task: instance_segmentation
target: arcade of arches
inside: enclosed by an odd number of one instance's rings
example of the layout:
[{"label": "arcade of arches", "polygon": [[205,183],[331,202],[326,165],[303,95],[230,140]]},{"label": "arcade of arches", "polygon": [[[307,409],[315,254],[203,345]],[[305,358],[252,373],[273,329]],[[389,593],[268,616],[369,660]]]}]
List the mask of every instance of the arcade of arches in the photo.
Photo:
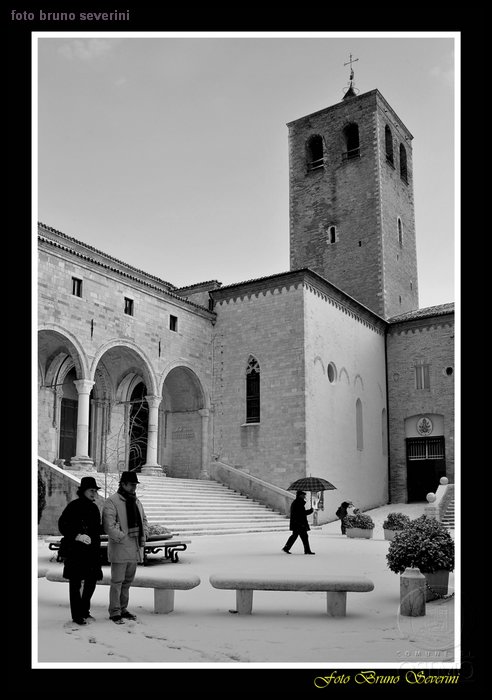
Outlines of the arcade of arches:
[{"label": "arcade of arches", "polygon": [[44,330],[39,333],[39,429],[42,453],[50,456],[56,464],[73,469],[119,472],[130,469],[147,474],[166,474],[174,477],[207,478],[207,457],[209,437],[208,414],[204,389],[196,373],[190,367],[177,365],[171,368],[164,378],[156,378],[149,364],[136,348],[116,343],[96,356],[92,367],[81,349],[69,338],[56,331]]}]

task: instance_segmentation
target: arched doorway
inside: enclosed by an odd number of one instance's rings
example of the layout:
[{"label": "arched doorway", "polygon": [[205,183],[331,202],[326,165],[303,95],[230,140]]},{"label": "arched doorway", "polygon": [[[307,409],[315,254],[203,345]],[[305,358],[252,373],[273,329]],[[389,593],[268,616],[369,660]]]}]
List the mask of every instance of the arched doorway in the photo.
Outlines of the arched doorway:
[{"label": "arched doorway", "polygon": [[148,417],[149,411],[147,402],[145,398],[147,391],[145,384],[141,381],[133,390],[130,397],[130,407],[128,431],[128,443],[129,447],[128,456],[128,470],[133,471],[140,471],[146,460],[147,450],[148,428]]},{"label": "arched doorway", "polygon": [[87,368],[81,348],[77,345],[78,341],[67,332],[66,336],[61,330],[45,329],[38,332],[38,359],[39,373],[38,396],[38,454],[51,462],[59,462],[61,466],[70,467],[72,458],[76,456],[77,444],[77,420],[79,404],[79,394],[74,382],[87,376]]},{"label": "arched doorway", "polygon": [[148,456],[149,409],[147,398],[155,393],[153,374],[148,362],[137,347],[122,342],[109,345],[101,349],[93,364],[94,370],[94,400],[95,418],[93,422],[95,429],[93,438],[94,452],[97,456],[97,466],[100,471],[119,472],[130,470],[140,471],[145,464]]},{"label": "arched doorway", "polygon": [[200,478],[203,474],[203,467],[207,460],[208,430],[208,412],[205,408],[205,399],[201,383],[196,374],[189,367],[179,366],[170,370],[165,379],[163,389],[163,396],[159,413],[159,460],[168,476],[179,478]]}]

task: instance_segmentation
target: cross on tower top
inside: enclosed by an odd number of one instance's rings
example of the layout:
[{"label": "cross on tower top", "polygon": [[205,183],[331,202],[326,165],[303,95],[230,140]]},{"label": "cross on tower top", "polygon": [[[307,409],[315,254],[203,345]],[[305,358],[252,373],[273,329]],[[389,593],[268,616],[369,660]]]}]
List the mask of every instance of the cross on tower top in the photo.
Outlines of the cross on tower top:
[{"label": "cross on tower top", "polygon": [[353,81],[354,77],[354,73],[352,65],[352,63],[354,63],[359,60],[358,58],[354,59],[352,59],[352,54],[349,54],[350,58],[349,62],[344,63],[344,66],[349,65],[350,65],[350,80]]}]

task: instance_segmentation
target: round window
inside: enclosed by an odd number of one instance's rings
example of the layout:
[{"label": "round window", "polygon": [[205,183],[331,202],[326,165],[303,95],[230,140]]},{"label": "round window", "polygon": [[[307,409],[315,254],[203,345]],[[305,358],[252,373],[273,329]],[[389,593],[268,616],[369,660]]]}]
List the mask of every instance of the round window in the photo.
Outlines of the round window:
[{"label": "round window", "polygon": [[336,367],[334,363],[330,362],[327,369],[327,373],[330,383],[334,383],[336,381],[337,375]]}]

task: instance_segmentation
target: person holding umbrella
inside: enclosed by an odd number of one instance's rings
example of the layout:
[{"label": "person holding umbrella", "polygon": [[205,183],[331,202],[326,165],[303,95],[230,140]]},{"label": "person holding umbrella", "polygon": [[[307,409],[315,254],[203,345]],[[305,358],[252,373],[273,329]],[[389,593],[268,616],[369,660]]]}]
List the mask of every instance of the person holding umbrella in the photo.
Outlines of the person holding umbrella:
[{"label": "person holding umbrella", "polygon": [[290,554],[290,550],[299,536],[304,546],[304,553],[310,555],[316,554],[311,551],[308,534],[310,527],[308,523],[307,516],[313,513],[313,508],[305,509],[305,498],[306,494],[303,490],[298,490],[294,501],[292,502],[290,510],[290,529],[293,533],[288,539],[286,543],[282,549],[285,553]]}]

